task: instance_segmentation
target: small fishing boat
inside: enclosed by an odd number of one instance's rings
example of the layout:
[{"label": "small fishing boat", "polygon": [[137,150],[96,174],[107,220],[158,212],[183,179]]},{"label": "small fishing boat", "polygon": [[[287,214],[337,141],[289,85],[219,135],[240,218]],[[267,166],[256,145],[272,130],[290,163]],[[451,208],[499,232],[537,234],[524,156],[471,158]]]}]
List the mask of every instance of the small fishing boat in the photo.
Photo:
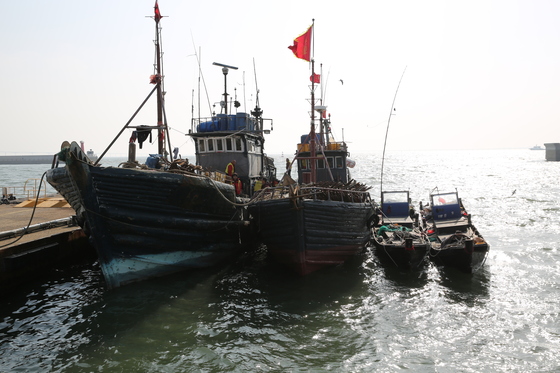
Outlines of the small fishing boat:
[{"label": "small fishing boat", "polygon": [[[93,162],[76,142],[64,142],[58,157],[66,162],[66,168],[52,168],[47,175],[48,181],[69,201],[76,211],[78,219],[97,251],[100,263],[108,288],[115,288],[130,283],[194,268],[210,267],[234,258],[244,250],[251,249],[253,242],[249,218],[245,204],[249,199],[243,196],[243,189],[236,190],[229,175],[222,171],[229,162],[237,161],[236,174],[248,183],[264,175],[275,176],[275,167],[264,153],[263,121],[261,108],[254,108],[255,115],[243,115],[244,126],[230,126],[233,119],[228,112],[228,93],[224,92],[223,116],[216,114],[206,120],[197,118],[189,135],[195,140],[197,164],[191,164],[185,159],[169,158],[171,154],[176,158],[179,150],[171,147],[165,110],[160,44],[161,33],[159,8],[156,1],[154,20],[156,25],[155,49],[156,59],[155,70],[149,81],[155,86],[142,104],[105,151]],[[129,159],[118,167],[104,167],[99,164],[105,154],[126,128],[132,131],[129,147]],[[157,97],[157,125],[130,125],[136,115],[154,92]],[[136,140],[141,145],[150,136],[152,131],[156,131],[157,153],[151,154],[144,165],[135,160]],[[232,67],[223,66],[224,77]]]},{"label": "small fishing boat", "polygon": [[437,266],[453,267],[467,273],[473,273],[482,267],[488,254],[490,246],[472,223],[471,215],[467,213],[457,192],[430,194],[431,205],[423,209],[424,218],[427,224],[426,232],[431,242],[429,257]]},{"label": "small fishing boat", "polygon": [[372,229],[372,242],[375,248],[375,253],[384,265],[397,267],[401,270],[408,271],[420,268],[426,263],[426,258],[429,252],[430,247],[430,243],[425,233],[420,225],[420,219],[414,209],[411,205],[408,191],[382,191],[381,206],[379,210],[380,217],[376,217],[376,223]]},{"label": "small fishing boat", "polygon": [[[346,143],[333,141],[329,136],[330,120],[326,116],[326,107],[321,105],[316,106],[314,92],[318,77],[314,71],[314,60],[297,53],[310,50],[312,25],[306,33],[295,40],[293,49],[296,56],[311,62],[311,117],[310,132],[301,138],[296,156],[292,162],[297,161],[298,169],[298,182],[294,181],[287,172],[278,186],[266,187],[254,196],[248,208],[253,218],[259,237],[266,246],[269,256],[275,261],[285,265],[301,275],[305,275],[326,267],[341,264],[363,251],[369,240],[370,235],[368,220],[373,213],[373,205],[368,191],[368,187],[351,179],[348,168],[353,163],[349,162]],[[317,120],[316,111],[319,115],[320,131],[316,131]]]}]

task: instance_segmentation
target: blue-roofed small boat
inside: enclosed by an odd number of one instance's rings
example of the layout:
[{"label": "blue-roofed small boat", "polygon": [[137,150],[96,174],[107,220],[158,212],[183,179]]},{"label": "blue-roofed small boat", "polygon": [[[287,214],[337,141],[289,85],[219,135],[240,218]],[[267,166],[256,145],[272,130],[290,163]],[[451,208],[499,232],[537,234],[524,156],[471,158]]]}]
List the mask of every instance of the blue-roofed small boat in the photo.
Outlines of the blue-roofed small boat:
[{"label": "blue-roofed small boat", "polygon": [[471,215],[467,213],[457,192],[430,194],[431,205],[423,209],[427,225],[426,232],[431,242],[431,247],[429,256],[430,260],[438,266],[451,267],[467,273],[473,273],[482,267],[487,257],[490,246],[473,224],[471,220]]},{"label": "blue-roofed small boat", "polygon": [[[54,168],[48,171],[47,179],[74,207],[79,222],[97,250],[102,271],[108,288],[115,288],[126,284],[190,269],[214,266],[234,259],[244,251],[252,248],[254,243],[247,209],[244,204],[249,198],[238,194],[223,170],[232,159],[237,161],[236,173],[247,183],[245,191],[250,191],[250,183],[265,176],[275,177],[274,163],[264,153],[264,120],[258,104],[251,114],[232,114],[225,90],[222,112],[207,120],[197,119],[190,136],[195,140],[197,164],[190,164],[186,159],[177,159],[177,151],[171,149],[166,116],[161,63],[159,13],[156,2],[156,66],[150,81],[155,87],[117,137],[126,129],[132,130],[129,152],[129,160],[118,167],[103,167],[99,163],[114,142],[93,162],[76,142],[65,142],[58,156],[66,162],[66,168]],[[130,125],[135,116],[154,92],[157,99],[157,125]],[[136,140],[141,144],[152,132],[156,132],[158,152],[149,156],[144,165],[135,160]],[[215,121],[224,127],[212,128],[210,124],[217,118],[225,118],[223,122]],[[225,78],[232,67],[220,64]],[[233,122],[231,115],[243,118]]]},{"label": "blue-roofed small boat", "polygon": [[372,230],[373,234],[372,241],[374,245],[376,254],[384,265],[398,268],[399,270],[408,271],[422,268],[425,263],[430,247],[430,243],[420,224],[420,219],[410,203],[409,191],[383,191],[381,197],[381,206],[378,212],[378,216]]}]

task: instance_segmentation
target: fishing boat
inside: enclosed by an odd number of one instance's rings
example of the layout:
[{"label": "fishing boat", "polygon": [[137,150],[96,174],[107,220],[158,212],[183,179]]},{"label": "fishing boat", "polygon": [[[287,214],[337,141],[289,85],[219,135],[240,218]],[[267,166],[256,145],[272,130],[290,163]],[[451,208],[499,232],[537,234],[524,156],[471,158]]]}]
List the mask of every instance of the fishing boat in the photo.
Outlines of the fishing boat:
[{"label": "fishing boat", "polygon": [[408,191],[382,191],[381,206],[379,210],[379,216],[375,218],[377,224],[373,224],[372,231],[372,242],[375,248],[375,253],[384,265],[395,267],[401,270],[408,271],[421,268],[426,262],[426,258],[430,249],[430,242],[420,224],[421,221],[418,214],[411,205]]},{"label": "fishing boat", "polygon": [[[266,246],[269,255],[272,260],[288,267],[300,275],[306,275],[326,267],[341,264],[360,253],[365,248],[370,236],[368,220],[373,213],[373,205],[368,191],[369,187],[350,179],[347,144],[331,140],[329,136],[330,121],[325,114],[326,106],[316,104],[314,93],[317,81],[314,69],[314,60],[311,60],[311,121],[309,133],[301,137],[296,156],[292,162],[298,162],[298,179],[296,183],[286,172],[279,185],[264,188],[254,196],[249,206],[249,211],[253,218],[259,237]],[[312,27],[294,42],[295,49],[309,50]],[[320,113],[318,121],[321,130],[316,131],[317,120],[316,112]]]},{"label": "fishing boat", "polygon": [[[197,164],[191,164],[185,159],[172,159],[171,154],[177,157],[178,149],[172,149],[169,137],[165,106],[160,43],[161,33],[159,8],[156,1],[154,17],[156,32],[155,44],[156,62],[150,81],[155,87],[103,153],[93,162],[76,142],[64,142],[58,157],[66,161],[66,167],[49,169],[48,180],[72,205],[77,213],[78,220],[88,235],[99,256],[99,260],[108,288],[115,288],[126,284],[190,269],[214,266],[236,257],[244,250],[251,248],[253,243],[247,211],[244,203],[249,199],[236,192],[229,176],[223,171],[228,161],[237,160],[236,174],[249,182],[254,175],[272,173],[274,169],[261,146],[264,142],[262,111],[257,106],[255,115],[244,115],[243,119],[251,124],[243,128],[226,126],[209,132],[207,122],[221,123],[216,114],[206,121],[198,118],[190,136],[195,140]],[[118,167],[103,167],[99,163],[116,140],[127,128],[132,132],[129,145],[129,159]],[[132,120],[155,92],[157,102],[157,125],[133,125]],[[150,155],[143,165],[135,159],[137,140],[141,147],[153,130],[157,135],[157,151]],[[226,90],[224,99],[226,111],[228,103]]]},{"label": "fishing boat", "polygon": [[530,148],[530,150],[544,150],[546,149],[541,146],[537,144]]},{"label": "fishing boat", "polygon": [[427,224],[426,232],[431,242],[429,257],[431,261],[438,266],[453,267],[470,274],[481,268],[487,257],[490,246],[473,224],[471,220],[471,215],[467,213],[457,192],[430,194],[431,205],[422,209]]}]

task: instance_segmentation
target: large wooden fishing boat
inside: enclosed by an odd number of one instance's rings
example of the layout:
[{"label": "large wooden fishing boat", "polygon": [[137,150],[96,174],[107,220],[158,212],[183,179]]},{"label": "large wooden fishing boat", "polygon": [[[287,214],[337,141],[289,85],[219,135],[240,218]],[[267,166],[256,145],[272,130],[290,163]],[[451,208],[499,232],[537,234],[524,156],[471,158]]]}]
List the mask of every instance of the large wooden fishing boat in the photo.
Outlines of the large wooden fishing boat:
[{"label": "large wooden fishing boat", "polygon": [[[305,275],[325,267],[340,264],[361,252],[365,247],[370,237],[368,220],[373,213],[373,206],[368,191],[369,187],[351,180],[347,165],[352,163],[347,159],[348,153],[346,143],[333,141],[330,137],[330,120],[325,117],[326,106],[315,105],[315,82],[314,61],[311,60],[312,71],[311,100],[311,119],[310,132],[303,136],[295,157],[298,167],[298,182],[295,182],[286,172],[279,186],[265,188],[256,195],[249,206],[249,211],[253,217],[261,240],[266,245],[269,255],[273,260],[286,265],[301,275]],[[320,130],[316,131],[316,110],[320,114],[319,122]],[[309,41],[312,26],[304,36]]]},{"label": "large wooden fishing boat", "polygon": [[[160,44],[161,30],[159,9],[156,2],[155,12],[156,36],[156,65],[151,80],[155,87],[117,137],[126,129],[133,130],[129,150],[129,160],[118,167],[102,167],[99,163],[116,138],[94,163],[87,156],[77,143],[65,143],[58,157],[66,161],[66,168],[54,168],[48,172],[48,180],[73,206],[80,222],[97,251],[102,270],[109,288],[188,269],[213,266],[234,257],[253,243],[247,211],[243,205],[248,199],[237,193],[228,176],[223,171],[230,160],[237,160],[236,173],[249,184],[260,175],[276,176],[274,166],[263,152],[264,134],[262,112],[257,106],[251,115],[240,115],[245,125],[232,125],[232,114],[237,118],[240,113],[228,114],[228,96],[225,90],[222,112],[207,119],[196,119],[189,135],[195,140],[197,164],[191,164],[185,159],[170,159],[169,155],[178,153],[171,148],[165,110]],[[130,125],[135,115],[154,92],[157,97],[157,125]],[[146,164],[141,164],[135,159],[136,139],[141,144],[152,131],[156,131],[158,151],[147,159]],[[223,66],[225,78],[230,67]],[[211,127],[215,123],[221,127]]]},{"label": "large wooden fishing boat", "polygon": [[467,273],[473,273],[482,267],[488,254],[490,246],[472,223],[471,215],[467,213],[457,192],[430,194],[431,205],[423,209],[427,223],[426,232],[431,242],[429,257],[437,266],[453,267]]}]

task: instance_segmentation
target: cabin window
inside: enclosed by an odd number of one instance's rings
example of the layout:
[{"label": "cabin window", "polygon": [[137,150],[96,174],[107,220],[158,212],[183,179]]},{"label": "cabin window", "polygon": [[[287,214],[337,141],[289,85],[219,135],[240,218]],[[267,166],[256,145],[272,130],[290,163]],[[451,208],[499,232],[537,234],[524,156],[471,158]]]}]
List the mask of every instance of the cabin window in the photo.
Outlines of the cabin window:
[{"label": "cabin window", "polygon": [[216,151],[221,152],[223,152],[224,148],[223,147],[223,139],[216,139]]},{"label": "cabin window", "polygon": [[226,143],[226,150],[228,151],[232,151],[233,149],[233,143],[232,138],[227,138],[225,139]]},{"label": "cabin window", "polygon": [[199,139],[199,152],[206,152],[205,141],[204,139]]},{"label": "cabin window", "polygon": [[327,159],[328,167],[332,169],[334,166],[333,167],[334,163],[334,158],[332,157],[327,157]]},{"label": "cabin window", "polygon": [[241,138],[235,138],[235,151],[243,151],[243,148]]},{"label": "cabin window", "polygon": [[209,139],[207,140],[208,148],[208,152],[213,152],[214,150],[214,139]]},{"label": "cabin window", "polygon": [[336,168],[344,168],[343,165],[343,157],[335,157],[336,164]]},{"label": "cabin window", "polygon": [[308,166],[308,160],[306,159],[301,159],[303,160],[299,160],[299,164],[298,167],[302,169],[306,169],[310,168]]},{"label": "cabin window", "polygon": [[324,159],[318,159],[317,162],[317,168],[319,169],[323,169],[325,168],[325,164]]}]

